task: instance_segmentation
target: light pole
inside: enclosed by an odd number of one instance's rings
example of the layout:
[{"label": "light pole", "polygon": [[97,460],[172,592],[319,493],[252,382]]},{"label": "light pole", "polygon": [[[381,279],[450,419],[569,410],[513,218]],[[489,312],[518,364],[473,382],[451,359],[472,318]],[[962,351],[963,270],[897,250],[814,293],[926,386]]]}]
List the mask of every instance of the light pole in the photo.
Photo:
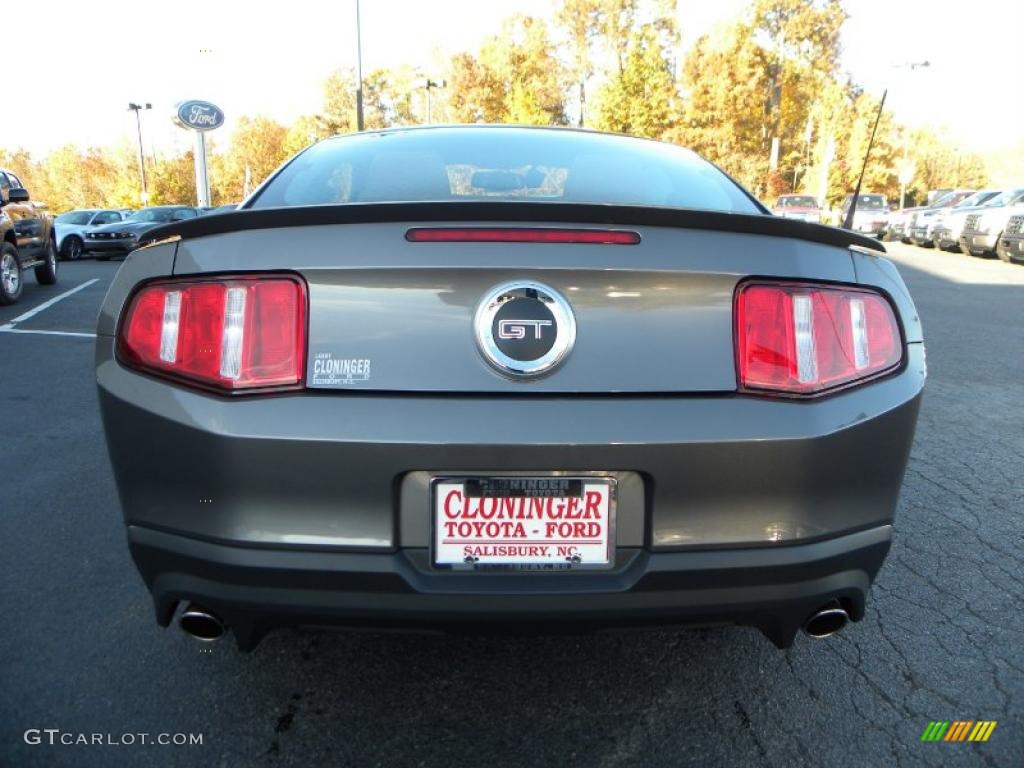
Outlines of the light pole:
[{"label": "light pole", "polygon": [[445,88],[447,84],[445,79],[434,81],[429,78],[425,78],[419,85],[426,89],[426,124],[429,125],[432,123],[432,113],[431,90],[435,88]]},{"label": "light pole", "polygon": [[361,49],[361,31],[360,8],[360,0],[355,0],[356,18],[357,52],[357,78],[356,101],[357,123],[357,131],[364,131],[363,99],[363,79]]},{"label": "light pole", "polygon": [[148,205],[148,195],[141,128],[140,111],[144,109],[147,110],[153,109],[151,103],[140,104],[132,102],[128,106],[128,110],[134,112],[137,124],[137,131],[139,147],[139,158],[141,182],[142,191],[141,194],[141,200],[144,207]]}]

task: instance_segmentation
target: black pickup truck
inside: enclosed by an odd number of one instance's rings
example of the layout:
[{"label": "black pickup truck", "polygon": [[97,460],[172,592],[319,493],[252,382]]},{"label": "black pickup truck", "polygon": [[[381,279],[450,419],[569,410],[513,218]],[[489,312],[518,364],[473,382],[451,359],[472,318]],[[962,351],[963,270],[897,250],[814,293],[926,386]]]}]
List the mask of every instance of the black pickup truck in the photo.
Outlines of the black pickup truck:
[{"label": "black pickup truck", "polygon": [[57,256],[52,217],[44,207],[30,201],[29,195],[18,176],[0,167],[0,305],[14,304],[21,295],[23,276],[27,269],[34,268],[37,281],[42,285],[51,285],[57,282]]}]

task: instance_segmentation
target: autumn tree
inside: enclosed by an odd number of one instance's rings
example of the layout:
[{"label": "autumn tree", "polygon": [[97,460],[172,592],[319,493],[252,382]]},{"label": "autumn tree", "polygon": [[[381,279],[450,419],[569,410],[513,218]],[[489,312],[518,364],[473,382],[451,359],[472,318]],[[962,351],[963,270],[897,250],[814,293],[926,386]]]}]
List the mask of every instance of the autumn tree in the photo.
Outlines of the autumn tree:
[{"label": "autumn tree", "polygon": [[364,80],[364,123],[366,128],[371,129],[387,128],[398,125],[412,125],[421,122],[413,107],[413,94],[416,82],[423,79],[409,65],[393,68],[379,68],[369,73]]},{"label": "autumn tree", "polygon": [[656,139],[662,138],[680,119],[680,98],[676,81],[670,66],[667,51],[654,25],[648,23],[632,34],[623,68],[600,91],[596,126],[600,129]]},{"label": "autumn tree", "polygon": [[601,10],[605,0],[564,0],[556,15],[556,23],[566,32],[568,57],[566,68],[578,90],[578,112],[577,124],[582,127],[586,122],[587,105],[587,83],[595,76],[594,51],[595,43],[600,33]]},{"label": "autumn tree", "polygon": [[742,25],[734,24],[699,38],[686,56],[683,67],[684,108],[682,121],[667,133],[666,138],[690,148],[724,168],[748,187],[753,188],[761,182],[767,169],[767,156],[764,150],[763,116],[764,98],[764,72],[756,50],[747,40],[747,29]]},{"label": "autumn tree", "polygon": [[197,198],[195,176],[194,153],[190,150],[183,153],[160,157],[152,164],[147,174],[148,186],[151,205],[196,205]]},{"label": "autumn tree", "polygon": [[312,144],[331,135],[324,124],[323,120],[318,115],[303,115],[298,118],[287,128],[282,146],[282,152],[286,157],[290,157]]},{"label": "autumn tree", "polygon": [[983,160],[975,153],[961,152],[943,140],[930,129],[919,129],[909,133],[905,144],[907,157],[916,171],[908,187],[909,195],[922,200],[929,190],[945,188],[983,188],[989,179]]},{"label": "autumn tree", "polygon": [[505,98],[502,86],[496,74],[483,66],[477,58],[468,53],[460,53],[453,57],[450,64],[448,106],[452,118],[458,123],[500,122],[505,114]]},{"label": "autumn tree", "polygon": [[216,201],[222,203],[237,201],[243,198],[246,191],[246,173],[248,168],[249,180],[249,192],[257,186],[287,158],[284,145],[287,129],[269,118],[262,116],[253,117],[243,116],[232,134],[229,147],[210,179]]},{"label": "autumn tree", "polygon": [[322,129],[328,136],[356,131],[356,93],[355,74],[350,70],[339,69],[331,73],[325,81],[323,88],[323,111],[319,117]]},{"label": "autumn tree", "polygon": [[566,123],[562,67],[556,56],[547,26],[542,20],[527,16],[518,15],[504,21],[501,33],[486,40],[477,57],[464,52],[452,58],[449,82],[448,107],[454,118],[462,122],[490,122],[532,124],[562,124]]}]

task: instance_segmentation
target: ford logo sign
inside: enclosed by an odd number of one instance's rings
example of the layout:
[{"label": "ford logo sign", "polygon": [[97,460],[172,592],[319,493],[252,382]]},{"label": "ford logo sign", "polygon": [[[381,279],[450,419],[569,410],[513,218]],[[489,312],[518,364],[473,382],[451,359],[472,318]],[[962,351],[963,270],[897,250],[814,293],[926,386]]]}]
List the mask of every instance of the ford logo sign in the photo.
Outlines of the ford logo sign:
[{"label": "ford logo sign", "polygon": [[181,127],[192,130],[201,131],[208,131],[221,127],[224,122],[224,114],[221,109],[212,103],[200,100],[187,100],[179,103],[176,108],[175,121]]}]

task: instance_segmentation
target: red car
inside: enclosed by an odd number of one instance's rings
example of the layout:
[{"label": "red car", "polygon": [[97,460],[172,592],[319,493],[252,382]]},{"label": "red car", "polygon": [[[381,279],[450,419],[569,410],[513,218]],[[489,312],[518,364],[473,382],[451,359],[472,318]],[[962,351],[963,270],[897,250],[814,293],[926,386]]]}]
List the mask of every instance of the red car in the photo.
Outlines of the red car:
[{"label": "red car", "polygon": [[821,210],[815,197],[807,195],[781,195],[772,209],[773,214],[787,218],[800,220],[815,223],[821,223]]}]

